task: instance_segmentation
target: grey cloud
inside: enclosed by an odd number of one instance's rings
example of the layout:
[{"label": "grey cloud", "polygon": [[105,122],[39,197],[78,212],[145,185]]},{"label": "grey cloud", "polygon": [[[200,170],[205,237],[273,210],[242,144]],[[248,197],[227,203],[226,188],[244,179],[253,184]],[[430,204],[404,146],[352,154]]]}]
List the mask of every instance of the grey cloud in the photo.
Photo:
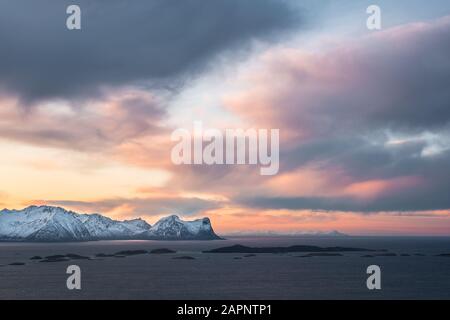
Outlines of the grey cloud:
[{"label": "grey cloud", "polygon": [[[302,166],[312,166],[318,169],[337,168],[347,168],[355,179],[361,179],[384,178],[393,177],[407,173],[413,173],[418,164],[427,162],[434,158],[423,158],[422,153],[428,145],[427,142],[420,140],[396,144],[388,145],[389,140],[387,136],[381,134],[381,138],[375,133],[376,138],[372,137],[362,137],[357,134],[353,136],[342,136],[330,137],[327,139],[320,139],[310,140],[291,149],[283,151],[280,157],[283,161],[282,168],[284,172],[288,172]],[[378,140],[376,143],[370,139]]]},{"label": "grey cloud", "polygon": [[[265,180],[261,177],[252,180],[250,175],[234,175],[238,170],[218,168],[200,171],[196,178],[220,180],[213,188],[223,185],[240,185],[239,192],[247,185],[251,185],[249,194],[262,196],[235,197],[234,202],[260,208],[374,212],[381,211],[416,211],[446,209],[450,208],[448,193],[450,186],[450,150],[441,150],[435,154],[427,155],[423,154],[430,146],[429,141],[419,137],[425,132],[434,134],[450,145],[449,131],[450,121],[450,92],[448,85],[450,81],[450,17],[420,27],[410,26],[366,38],[351,46],[316,55],[299,55],[297,64],[291,50],[287,59],[282,55],[277,59],[255,79],[254,88],[244,93],[237,110],[240,115],[247,116],[250,121],[263,128],[281,128],[281,136],[284,130],[300,133],[300,139],[281,140],[280,173],[288,173],[302,167],[312,167],[326,176],[330,173],[336,174],[334,180],[329,182],[337,189],[346,187],[353,183],[409,177],[415,177],[421,182],[384,191],[371,200],[348,197],[265,197],[267,191],[260,188]],[[388,132],[406,138],[400,143],[390,143]],[[247,108],[255,101],[264,101],[259,108]],[[279,80],[285,85],[281,87],[271,85]],[[261,119],[258,114],[271,116]],[[270,81],[263,75],[270,75]]]},{"label": "grey cloud", "polygon": [[[301,130],[308,139],[326,139],[340,135],[364,134],[381,128],[408,131],[415,133],[425,130],[435,130],[447,125],[450,120],[450,30],[450,16],[423,26],[410,25],[394,30],[388,30],[354,41],[348,41],[324,52],[313,54],[296,53],[292,50],[285,55],[274,56],[260,76],[263,80],[254,82],[255,91],[242,94],[241,105],[250,105],[255,99],[264,101],[267,109],[279,110],[275,114],[267,110],[271,118],[266,120],[270,125],[293,130]],[[237,110],[252,119],[261,114],[248,110]],[[281,87],[271,85],[278,81],[286,84]],[[270,74],[270,81],[264,74]]]},{"label": "grey cloud", "polygon": [[58,1],[42,0],[38,4],[29,0],[18,0],[0,3],[0,89],[17,92],[26,101],[58,97],[88,96],[98,92],[99,87],[142,83],[157,79],[162,81],[159,85],[165,85],[164,79],[170,79],[171,84],[176,83],[173,76],[192,74],[201,71],[217,53],[234,48],[242,49],[250,39],[277,39],[278,31],[287,30],[299,24],[299,14],[287,1],[271,0],[183,0],[136,0],[128,2],[118,1],[80,0],[76,2],[82,9],[82,30],[70,31],[66,29],[66,7],[74,2],[65,0]]},{"label": "grey cloud", "polygon": [[[396,153],[387,154],[385,149],[378,149],[374,148],[361,153],[355,152],[346,155],[338,160],[328,159],[323,168],[324,172],[340,168],[355,182],[361,182],[382,179],[390,179],[398,177],[411,176],[419,177],[420,181],[417,185],[403,186],[399,188],[382,192],[371,199],[357,198],[348,196],[336,197],[286,197],[280,196],[268,197],[264,196],[246,197],[237,197],[232,201],[251,207],[270,209],[309,210],[341,211],[370,213],[384,211],[412,212],[434,210],[445,210],[450,208],[450,198],[447,193],[450,188],[450,172],[448,168],[450,161],[450,150],[436,155],[424,157],[418,156],[414,147],[404,154]],[[368,154],[374,154],[374,159],[367,160]],[[345,181],[335,181],[336,185],[343,184]],[[399,148],[398,152],[405,149]],[[384,160],[378,162],[379,158]]]},{"label": "grey cloud", "polygon": [[113,92],[108,98],[90,101],[87,105],[69,104],[65,107],[70,110],[67,114],[37,109],[31,109],[27,112],[22,112],[20,105],[9,106],[2,114],[3,120],[0,124],[0,136],[7,139],[19,141],[31,144],[86,151],[99,151],[114,147],[133,139],[148,135],[155,136],[168,134],[167,129],[162,126],[161,122],[166,116],[166,111],[156,98],[143,91],[134,91],[130,92],[124,91]]},{"label": "grey cloud", "polygon": [[47,204],[68,207],[91,212],[104,212],[119,208],[125,205],[132,208],[133,216],[137,217],[142,216],[149,216],[167,214],[176,214],[185,216],[198,214],[203,211],[218,208],[222,205],[218,202],[205,200],[198,198],[167,198],[161,197],[159,198],[117,198],[100,200],[89,202],[80,201],[60,200],[39,201]]},{"label": "grey cloud", "polygon": [[[239,203],[254,207],[275,209],[348,211],[365,212],[390,211],[416,211],[446,209],[450,208],[448,193],[450,186],[450,151],[444,148],[433,154],[425,155],[425,151],[430,148],[430,142],[425,139],[417,138],[426,133],[438,136],[444,145],[450,145],[448,132],[450,125],[450,37],[450,17],[446,17],[422,26],[413,25],[385,31],[324,53],[311,55],[299,55],[297,61],[294,53],[290,51],[287,59],[282,55],[272,61],[272,65],[264,71],[277,81],[278,76],[287,83],[280,91],[264,82],[255,84],[256,90],[242,95],[240,103],[237,107],[239,112],[251,120],[256,114],[251,110],[238,108],[250,104],[251,100],[264,101],[267,110],[257,111],[263,114],[270,114],[270,119],[262,118],[262,125],[299,133],[300,138],[281,141],[280,172],[287,173],[302,168],[312,167],[325,175],[332,173],[340,177],[330,181],[336,189],[345,187],[352,183],[376,180],[387,180],[399,177],[415,177],[422,182],[383,192],[371,200],[348,197],[330,197],[326,196],[308,197],[258,196],[234,199]],[[388,132],[405,139],[399,143],[390,143]]]},{"label": "grey cloud", "polygon": [[[365,201],[349,197],[260,197],[240,199],[236,202],[253,208],[268,209],[307,210],[316,210],[346,212],[375,213],[378,212],[390,212],[394,211],[403,212],[428,211],[435,210],[445,210],[450,208],[450,199],[444,195],[448,194],[446,190],[438,193],[426,191],[421,193],[418,189],[411,192],[403,192],[399,194],[385,196],[372,201]],[[445,187],[449,188],[449,183]]]},{"label": "grey cloud", "polygon": [[375,144],[366,139],[355,137],[341,137],[333,139],[311,142],[288,154],[284,164],[284,171],[293,170],[299,166],[310,166],[325,173],[330,172],[339,172],[342,180],[337,179],[331,182],[336,186],[345,186],[349,183],[377,180],[388,180],[404,177],[416,177],[421,183],[402,186],[396,190],[385,190],[372,199],[364,200],[348,197],[331,197],[263,198],[245,200],[244,203],[271,208],[299,209],[372,212],[383,211],[416,211],[450,209],[450,199],[447,194],[450,189],[450,148],[430,155],[423,154],[429,144],[422,140],[413,141],[390,145],[379,143]]}]

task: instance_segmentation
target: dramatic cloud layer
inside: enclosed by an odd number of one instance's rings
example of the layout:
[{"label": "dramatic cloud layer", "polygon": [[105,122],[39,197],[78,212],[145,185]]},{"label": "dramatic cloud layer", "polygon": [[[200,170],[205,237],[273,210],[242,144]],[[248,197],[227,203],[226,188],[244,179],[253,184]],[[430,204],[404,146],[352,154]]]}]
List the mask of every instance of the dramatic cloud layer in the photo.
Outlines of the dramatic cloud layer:
[{"label": "dramatic cloud layer", "polygon": [[[46,203],[86,212],[100,212],[117,218],[150,217],[171,214],[212,217],[218,230],[322,229],[363,230],[378,234],[406,230],[418,233],[448,233],[450,220],[450,105],[450,16],[442,16],[448,5],[441,3],[434,18],[424,22],[417,15],[398,25],[374,32],[360,29],[366,17],[364,3],[340,5],[309,0],[301,3],[310,8],[298,11],[299,3],[292,0],[136,0],[131,2],[84,0],[76,1],[82,10],[82,31],[68,31],[65,26],[67,1],[42,0],[30,10],[31,0],[19,0],[0,3],[0,175],[2,179],[0,203],[10,207]],[[193,120],[201,120],[206,128],[226,129],[235,128],[280,129],[280,172],[274,176],[261,176],[256,165],[174,165],[170,157],[172,148],[171,133],[178,126],[189,126]],[[382,2],[390,10],[399,5]],[[349,15],[336,16],[351,8]]]},{"label": "dramatic cloud layer", "polygon": [[295,131],[301,138],[334,136],[338,133],[343,135],[350,129],[364,131],[376,129],[381,127],[417,131],[446,125],[450,118],[448,82],[450,82],[450,67],[449,63],[450,41],[448,35],[450,28],[450,17],[445,17],[436,22],[412,24],[391,29],[354,41],[347,41],[324,53],[309,53],[296,49],[285,49],[269,51],[262,59],[263,69],[248,76],[247,80],[253,80],[253,86],[238,97],[229,98],[228,104],[232,109],[246,116],[252,121],[256,118],[262,125],[266,119],[270,125],[278,125]]},{"label": "dramatic cloud layer", "polygon": [[[19,0],[0,3],[0,42],[2,46],[0,53],[0,86],[16,92],[27,102],[55,97],[64,98],[97,93],[100,86],[121,85],[157,79],[165,79],[187,72],[195,72],[207,65],[210,58],[221,51],[245,46],[250,39],[272,39],[277,32],[298,25],[300,20],[297,12],[284,1],[270,0],[222,0],[212,1],[190,0],[185,1],[169,0],[137,0],[127,3],[118,0],[104,1],[81,0],[76,2],[82,9],[82,31],[70,31],[66,29],[66,9],[73,1],[60,1],[42,0],[38,5],[28,0]],[[171,79],[170,86],[174,86],[177,80]]]},{"label": "dramatic cloud layer", "polygon": [[[262,127],[283,128],[284,134],[281,171],[286,174],[307,167],[334,178],[327,181],[339,190],[338,195],[330,196],[319,193],[312,197],[285,197],[281,192],[278,197],[253,197],[238,200],[251,207],[293,209],[312,209],[361,212],[434,210],[450,208],[448,193],[450,177],[450,137],[449,133],[450,115],[449,103],[450,99],[450,17],[431,23],[418,23],[392,29],[364,38],[357,42],[346,42],[325,53],[306,53],[300,50],[288,49],[270,51],[262,59],[262,66],[246,77],[254,81],[251,89],[225,99],[228,107],[252,123]],[[363,188],[348,195],[349,187],[359,184],[371,189],[372,199],[366,199]],[[411,178],[408,184],[391,186],[391,179]],[[381,180],[385,192],[375,193],[377,184]]]},{"label": "dramatic cloud layer", "polygon": [[207,210],[216,209],[220,207],[219,202],[195,198],[167,197],[135,198],[128,199],[124,198],[108,199],[88,202],[76,201],[36,201],[53,205],[75,208],[89,212],[99,211],[102,212],[117,212],[122,216],[136,217],[161,216],[172,214],[185,215],[192,215],[199,214]]},{"label": "dramatic cloud layer", "polygon": [[35,108],[28,110],[23,109],[17,98],[0,98],[1,107],[0,112],[0,135],[5,138],[42,146],[81,150],[100,151],[117,146],[143,136],[169,135],[161,125],[161,121],[166,117],[166,112],[156,96],[141,90],[117,90],[99,99],[93,99],[84,104],[71,103],[62,100],[39,104]]}]

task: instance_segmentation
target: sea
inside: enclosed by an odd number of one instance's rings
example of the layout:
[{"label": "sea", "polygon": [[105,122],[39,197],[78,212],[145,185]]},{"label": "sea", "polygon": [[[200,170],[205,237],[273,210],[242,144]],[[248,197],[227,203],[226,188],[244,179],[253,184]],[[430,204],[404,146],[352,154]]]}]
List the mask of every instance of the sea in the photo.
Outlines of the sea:
[{"label": "sea", "polygon": [[[450,299],[450,237],[368,237],[274,236],[270,237],[229,237],[225,240],[203,241],[105,241],[70,243],[0,243],[0,299],[183,299],[234,299],[316,300],[327,299]],[[256,247],[269,247],[299,245],[354,247],[388,251],[392,255],[375,254],[364,252],[343,252],[341,256],[323,256],[303,257],[305,253],[270,253],[251,255],[240,253],[202,253],[204,251],[237,244]],[[171,249],[177,253],[157,254],[144,254],[121,257],[96,257],[100,252],[107,255],[126,250],[150,250],[164,248]],[[81,271],[81,289],[69,290],[67,286],[67,268],[71,265],[78,265]],[[70,253],[90,257],[90,260],[78,260],[47,262],[29,259],[34,256],[66,255]],[[380,266],[380,289],[369,290],[367,286],[367,268],[373,265]]]}]

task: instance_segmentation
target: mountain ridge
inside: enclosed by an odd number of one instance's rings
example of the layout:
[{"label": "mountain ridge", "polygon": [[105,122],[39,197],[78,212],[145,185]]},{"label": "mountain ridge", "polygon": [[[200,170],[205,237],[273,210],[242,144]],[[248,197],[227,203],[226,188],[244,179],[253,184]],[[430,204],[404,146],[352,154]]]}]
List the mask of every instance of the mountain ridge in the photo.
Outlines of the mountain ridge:
[{"label": "mountain ridge", "polygon": [[204,218],[186,222],[176,215],[165,217],[156,222],[153,226],[140,218],[120,221],[109,218],[98,213],[88,214],[82,214],[56,206],[33,206],[19,210],[4,209],[0,211],[0,241],[61,242],[109,240],[207,240],[222,239],[214,231],[209,218]]}]

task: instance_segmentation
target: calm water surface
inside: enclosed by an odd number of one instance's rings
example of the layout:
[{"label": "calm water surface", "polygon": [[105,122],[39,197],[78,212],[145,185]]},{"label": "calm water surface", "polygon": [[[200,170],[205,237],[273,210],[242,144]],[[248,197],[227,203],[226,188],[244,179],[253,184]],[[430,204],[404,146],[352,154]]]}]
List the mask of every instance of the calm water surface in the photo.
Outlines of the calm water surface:
[{"label": "calm water surface", "polygon": [[[262,238],[242,237],[219,241],[108,241],[77,243],[0,243],[0,299],[392,299],[450,299],[450,257],[438,257],[437,254],[450,253],[450,238],[338,237],[268,237]],[[286,246],[298,244],[357,247],[372,249],[386,249],[399,255],[392,257],[361,257],[367,253],[351,252],[338,257],[297,258],[302,253],[282,254],[259,254],[253,257],[246,257],[242,254],[208,254],[201,251],[239,243],[251,246]],[[176,250],[177,254],[157,255],[148,254],[121,258],[110,258],[64,262],[41,263],[28,259],[36,255],[43,256],[72,253],[93,257],[98,253],[113,253],[123,250],[149,249],[168,248]],[[80,265],[82,272],[82,290],[70,292],[66,287],[66,267],[72,264]],[[369,291],[366,287],[366,267],[372,264],[380,265],[382,272],[382,291]],[[178,256],[191,256],[196,260],[184,260],[172,259]],[[24,266],[10,266],[14,262],[25,262]],[[399,256],[407,253],[411,256]],[[425,256],[414,256],[418,253]]]}]

